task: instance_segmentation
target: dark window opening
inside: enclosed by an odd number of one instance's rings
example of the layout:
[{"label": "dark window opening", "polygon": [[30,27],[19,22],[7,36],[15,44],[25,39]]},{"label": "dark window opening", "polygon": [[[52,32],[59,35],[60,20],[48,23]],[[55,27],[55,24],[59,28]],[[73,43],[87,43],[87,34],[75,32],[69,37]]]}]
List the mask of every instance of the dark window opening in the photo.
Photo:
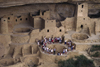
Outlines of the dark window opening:
[{"label": "dark window opening", "polygon": [[60,32],[62,32],[61,28],[59,31]]},{"label": "dark window opening", "polygon": [[49,32],[49,30],[46,31]]},{"label": "dark window opening", "polygon": [[20,18],[22,16],[17,16],[17,18]]},{"label": "dark window opening", "polygon": [[33,12],[35,13],[31,15],[34,16],[40,15],[40,10],[36,11],[38,12]]},{"label": "dark window opening", "polygon": [[36,11],[37,15],[40,15],[40,11],[39,9],[37,13]]},{"label": "dark window opening", "polygon": [[10,20],[10,17],[8,17],[8,20]]},{"label": "dark window opening", "polygon": [[42,14],[43,16],[46,11],[43,11]]},{"label": "dark window opening", "polygon": [[85,20],[85,18],[82,19]]},{"label": "dark window opening", "polygon": [[82,3],[77,3],[80,5]]},{"label": "dark window opening", "polygon": [[0,21],[2,17],[3,18],[2,16],[0,19]]},{"label": "dark window opening", "polygon": [[26,20],[28,20],[27,17]]},{"label": "dark window opening", "polygon": [[13,15],[12,13],[11,15]]},{"label": "dark window opening", "polygon": [[4,21],[6,21],[5,19]]},{"label": "dark window opening", "polygon": [[83,25],[81,25],[82,30],[83,29]]},{"label": "dark window opening", "polygon": [[33,14],[32,14],[32,16],[37,16]]},{"label": "dark window opening", "polygon": [[82,9],[84,6],[85,5],[82,5]]},{"label": "dark window opening", "polygon": [[19,19],[22,20],[22,18]]},{"label": "dark window opening", "polygon": [[16,21],[17,23],[17,18]]},{"label": "dark window opening", "polygon": [[1,56],[4,57],[4,56],[5,55]]}]

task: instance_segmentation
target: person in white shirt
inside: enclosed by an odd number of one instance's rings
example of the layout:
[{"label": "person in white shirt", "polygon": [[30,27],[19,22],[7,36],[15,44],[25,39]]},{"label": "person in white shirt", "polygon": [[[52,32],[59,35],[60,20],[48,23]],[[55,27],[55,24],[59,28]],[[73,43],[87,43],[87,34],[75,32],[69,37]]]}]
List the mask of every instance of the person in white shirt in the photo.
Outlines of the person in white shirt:
[{"label": "person in white shirt", "polygon": [[46,50],[47,54],[49,52],[49,48],[47,46]]},{"label": "person in white shirt", "polygon": [[44,49],[46,53],[47,47],[44,48]]},{"label": "person in white shirt", "polygon": [[61,57],[63,55],[61,52]]},{"label": "person in white shirt", "polygon": [[51,53],[53,54],[53,49],[51,49]]},{"label": "person in white shirt", "polygon": [[65,46],[67,44],[67,40],[65,40]]},{"label": "person in white shirt", "polygon": [[37,43],[39,47],[40,43],[40,42],[38,41]]},{"label": "person in white shirt", "polygon": [[65,53],[67,54],[67,49],[65,49]]}]

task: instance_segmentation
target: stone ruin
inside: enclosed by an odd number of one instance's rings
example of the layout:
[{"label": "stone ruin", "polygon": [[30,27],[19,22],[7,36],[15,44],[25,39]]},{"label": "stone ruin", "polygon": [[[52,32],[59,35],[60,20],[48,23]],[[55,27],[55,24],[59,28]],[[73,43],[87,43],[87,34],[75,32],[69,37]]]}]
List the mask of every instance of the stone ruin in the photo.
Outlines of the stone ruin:
[{"label": "stone ruin", "polygon": [[[60,0],[54,1],[50,0],[44,1],[41,0],[37,1],[33,0],[29,0],[29,2],[20,2],[19,0],[16,2],[15,0],[15,4],[12,0],[11,1],[7,0],[7,2],[3,2],[3,0],[0,0],[0,26],[0,67],[31,67],[35,66],[42,67],[51,67],[47,65],[51,64],[52,67],[57,67],[57,61],[62,60],[69,59],[67,58],[73,57],[81,54],[77,51],[84,51],[94,44],[100,44],[100,19],[99,12],[100,14],[99,6],[100,4],[94,4],[98,2],[93,0],[92,2],[90,2],[87,0],[88,1],[83,1],[83,0],[80,2],[76,0],[70,0],[72,1],[66,0]],[[68,57],[64,56],[51,55],[43,53],[42,51],[36,43],[35,44],[36,39],[40,39],[43,37],[48,37],[46,38],[53,37],[63,37],[64,39],[64,41],[69,39],[75,43],[76,45],[76,50],[72,52],[68,52],[70,53],[66,56]],[[57,51],[63,50],[61,49],[65,47],[62,43],[61,45],[56,45]],[[52,48],[55,46],[53,45],[48,46]]]}]

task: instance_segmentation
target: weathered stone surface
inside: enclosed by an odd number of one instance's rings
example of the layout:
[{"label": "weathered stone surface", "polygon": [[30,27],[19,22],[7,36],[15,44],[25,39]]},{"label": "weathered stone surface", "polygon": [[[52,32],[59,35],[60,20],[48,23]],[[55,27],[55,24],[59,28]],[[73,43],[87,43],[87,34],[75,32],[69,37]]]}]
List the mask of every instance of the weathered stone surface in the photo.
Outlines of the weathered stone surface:
[{"label": "weathered stone surface", "polygon": [[4,45],[0,43],[0,57],[4,54],[5,50],[5,49]]},{"label": "weathered stone surface", "polygon": [[67,2],[69,0],[0,0],[0,7],[6,7],[19,5],[29,4],[36,3],[56,3],[63,2]]},{"label": "weathered stone surface", "polygon": [[83,2],[87,2],[91,3],[89,2],[96,3],[100,3],[100,0],[0,0],[0,7],[6,7],[15,6],[28,4],[39,3],[56,3],[69,2],[77,4],[75,3],[79,2],[81,2],[79,3]]},{"label": "weathered stone surface", "polygon": [[[0,18],[4,16],[5,15],[13,14],[15,17],[16,15],[19,16],[22,14],[27,13],[27,14],[32,12],[34,14],[40,11],[39,10],[43,11],[41,12],[48,10],[50,10],[50,14],[52,19],[59,19],[59,20],[63,18],[61,17],[65,18],[68,17],[72,17],[74,15],[75,7],[73,4],[34,4],[30,5],[19,6],[4,8],[0,8]],[[63,10],[63,11],[62,12],[62,10]],[[12,24],[11,23],[11,25],[12,25]]]}]

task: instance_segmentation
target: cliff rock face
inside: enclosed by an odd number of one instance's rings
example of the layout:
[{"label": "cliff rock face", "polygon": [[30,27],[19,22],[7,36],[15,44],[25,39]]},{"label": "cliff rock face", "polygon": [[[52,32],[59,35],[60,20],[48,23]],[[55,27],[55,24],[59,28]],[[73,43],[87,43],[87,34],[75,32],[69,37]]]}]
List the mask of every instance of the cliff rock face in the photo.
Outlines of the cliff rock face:
[{"label": "cliff rock face", "polygon": [[71,4],[34,4],[30,5],[19,6],[4,8],[0,8],[0,17],[3,17],[5,15],[10,15],[11,14],[20,16],[17,14],[22,14],[26,13],[27,14],[32,12],[33,14],[39,12],[40,9],[42,12],[43,12],[47,10],[50,10],[51,14],[50,12],[51,16],[51,19],[54,19],[59,20],[57,19],[62,20],[63,20],[67,17],[73,17],[75,10],[75,5]]},{"label": "cliff rock face", "polygon": [[0,0],[0,7],[6,7],[19,5],[31,4],[36,3],[54,3],[67,2],[69,0]]},{"label": "cliff rock face", "polygon": [[0,0],[0,7],[6,7],[15,6],[28,4],[41,3],[58,3],[69,2],[73,3],[82,2],[87,2],[91,3],[89,2],[96,3],[100,3],[100,0]]}]

